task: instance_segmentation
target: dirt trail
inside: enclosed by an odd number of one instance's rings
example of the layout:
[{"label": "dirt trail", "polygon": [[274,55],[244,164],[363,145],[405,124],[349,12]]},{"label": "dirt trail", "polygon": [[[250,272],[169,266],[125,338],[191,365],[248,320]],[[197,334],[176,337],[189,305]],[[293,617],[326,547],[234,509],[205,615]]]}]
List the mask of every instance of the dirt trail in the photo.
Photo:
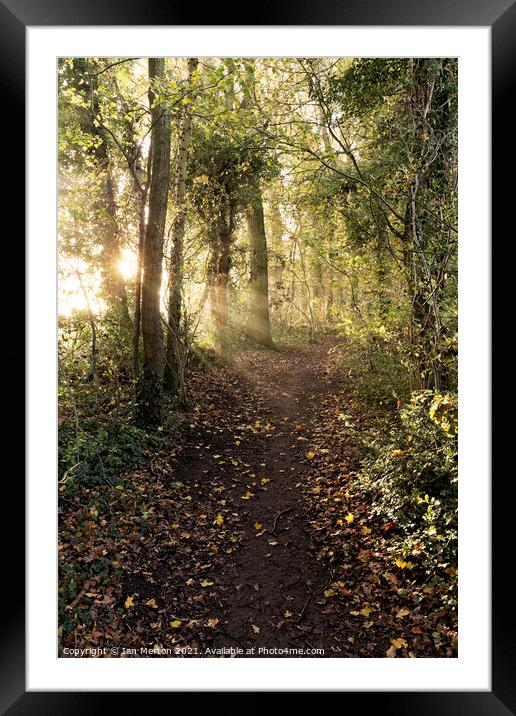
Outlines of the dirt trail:
[{"label": "dirt trail", "polygon": [[[301,487],[304,473],[310,467],[299,459],[306,453],[314,404],[330,389],[326,368],[328,343],[285,352],[253,352],[238,360],[236,369],[239,381],[251,389],[256,401],[257,419],[272,427],[270,437],[263,439],[259,436],[246,446],[246,460],[256,474],[268,473],[267,490],[253,496],[244,512],[245,536],[242,547],[224,567],[219,580],[233,591],[229,613],[225,614],[223,630],[214,641],[214,647],[255,646],[254,656],[260,656],[259,649],[298,649],[302,650],[323,649],[328,656],[334,632],[332,623],[317,604],[328,581],[326,570],[310,551],[307,520],[303,510]],[[231,493],[236,506],[242,508],[240,485]]]},{"label": "dirt trail", "polygon": [[[328,609],[322,594],[332,580],[323,560],[317,560],[310,539],[310,516],[302,490],[312,469],[308,456],[319,407],[335,387],[329,369],[328,350],[336,341],[326,340],[317,344],[281,351],[246,351],[231,366],[199,373],[191,383],[195,408],[187,414],[171,448],[162,450],[152,461],[153,475],[145,475],[146,499],[153,518],[142,526],[137,548],[127,549],[121,595],[136,595],[132,632],[134,645],[161,643],[192,647],[183,656],[231,656],[228,650],[240,650],[237,656],[352,656],[342,639],[343,626],[336,611]],[[145,606],[149,599],[167,608],[157,613]],[[182,624],[176,632],[169,623]]]}]

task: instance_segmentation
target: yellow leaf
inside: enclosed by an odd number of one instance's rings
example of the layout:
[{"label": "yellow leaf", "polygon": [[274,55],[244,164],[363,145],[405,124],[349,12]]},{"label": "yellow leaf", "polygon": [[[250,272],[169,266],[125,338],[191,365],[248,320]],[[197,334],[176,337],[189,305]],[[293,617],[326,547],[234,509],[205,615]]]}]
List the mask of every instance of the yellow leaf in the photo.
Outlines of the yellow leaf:
[{"label": "yellow leaf", "polygon": [[364,617],[368,617],[372,610],[368,605],[360,610],[360,614],[364,616]]},{"label": "yellow leaf", "polygon": [[221,514],[217,515],[215,519],[215,523],[220,526],[221,525],[224,523],[224,518]]},{"label": "yellow leaf", "polygon": [[214,583],[211,581],[204,579],[206,580],[201,580],[200,583],[201,586],[204,587],[212,586]]},{"label": "yellow leaf", "polygon": [[312,451],[308,451],[306,454],[306,457],[310,460],[312,460],[315,456],[316,453]]},{"label": "yellow leaf", "polygon": [[146,607],[147,606],[156,609],[158,608],[158,606],[154,598],[152,598],[145,602]]},{"label": "yellow leaf", "polygon": [[132,596],[128,596],[126,599],[124,606],[127,609],[134,606],[134,597]]},{"label": "yellow leaf", "polygon": [[254,493],[247,491],[245,495],[241,496],[241,499],[246,500],[252,499],[250,498],[254,496]]},{"label": "yellow leaf", "polygon": [[263,526],[263,524],[259,522],[255,522],[254,526],[256,530],[261,530]]},{"label": "yellow leaf", "polygon": [[401,608],[398,612],[397,611],[396,618],[400,619],[408,615],[410,612],[409,610],[405,608]]},{"label": "yellow leaf", "polygon": [[362,532],[365,536],[366,535],[370,534],[372,530],[366,526],[362,526]]},{"label": "yellow leaf", "polygon": [[170,627],[175,629],[180,627],[182,622],[180,621],[182,620],[172,620],[174,621],[170,621]]},{"label": "yellow leaf", "polygon": [[267,484],[270,480],[269,478],[262,478],[260,481],[262,485],[263,485]]},{"label": "yellow leaf", "polygon": [[253,624],[251,626],[254,633],[258,634],[259,632],[260,634],[260,629],[257,625]]},{"label": "yellow leaf", "polygon": [[61,626],[59,626],[58,631],[58,638],[61,638],[63,634],[63,627]]},{"label": "yellow leaf", "polygon": [[174,530],[179,528],[179,525],[176,523],[172,523],[171,526],[172,530],[173,528]]},{"label": "yellow leaf", "polygon": [[395,449],[392,453],[393,456],[403,456],[405,453],[405,451],[398,449],[396,451]]},{"label": "yellow leaf", "polygon": [[283,614],[285,618],[289,618],[292,617],[292,613],[287,610],[285,610],[284,614]]},{"label": "yellow leaf", "polygon": [[324,596],[327,597],[331,597],[335,595],[335,591],[331,588],[324,591]]},{"label": "yellow leaf", "polygon": [[229,537],[231,542],[236,543],[238,541],[238,537],[234,535]]},{"label": "yellow leaf", "polygon": [[351,498],[351,495],[347,490],[344,494],[344,498],[349,499]]},{"label": "yellow leaf", "polygon": [[405,569],[408,565],[409,563],[404,561],[400,559],[396,559],[395,564],[401,569]]},{"label": "yellow leaf", "polygon": [[186,585],[190,585],[189,586],[193,584],[194,582],[193,578],[189,578],[186,582]]},{"label": "yellow leaf", "polygon": [[347,513],[349,514],[345,516],[345,519],[348,523],[349,524],[354,521],[354,515],[351,513]]},{"label": "yellow leaf", "polygon": [[401,638],[397,639],[391,639],[391,643],[393,647],[397,650],[399,649],[406,648],[408,645],[405,639]]}]

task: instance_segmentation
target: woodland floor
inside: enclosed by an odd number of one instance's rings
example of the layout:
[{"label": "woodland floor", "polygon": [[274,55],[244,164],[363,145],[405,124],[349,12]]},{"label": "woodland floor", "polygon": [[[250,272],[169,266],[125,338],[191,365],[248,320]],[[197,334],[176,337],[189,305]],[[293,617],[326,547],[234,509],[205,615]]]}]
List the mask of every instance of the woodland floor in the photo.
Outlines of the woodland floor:
[{"label": "woodland floor", "polygon": [[[283,656],[312,656],[311,649],[323,649],[325,657],[451,656],[445,637],[435,638],[444,614],[429,590],[423,602],[414,605],[406,575],[383,558],[381,545],[389,526],[369,520],[369,505],[359,503],[348,490],[349,482],[358,466],[357,448],[339,415],[351,415],[356,429],[369,424],[369,409],[354,400],[347,376],[341,374],[331,351],[338,339],[331,338],[315,344],[278,351],[246,351],[232,366],[196,372],[191,382],[194,408],[183,415],[174,438],[154,456],[147,468],[140,468],[126,475],[123,490],[113,488],[109,500],[96,500],[94,509],[82,507],[63,516],[68,530],[84,533],[83,541],[64,540],[64,558],[84,563],[86,577],[69,610],[75,610],[77,626],[64,632],[60,646],[116,646],[139,650],[118,655],[141,656],[140,648],[175,648],[179,657],[231,655],[213,650],[242,649],[240,656],[282,656],[258,652],[260,648],[306,650]],[[107,562],[108,572],[88,572],[88,565]]]}]

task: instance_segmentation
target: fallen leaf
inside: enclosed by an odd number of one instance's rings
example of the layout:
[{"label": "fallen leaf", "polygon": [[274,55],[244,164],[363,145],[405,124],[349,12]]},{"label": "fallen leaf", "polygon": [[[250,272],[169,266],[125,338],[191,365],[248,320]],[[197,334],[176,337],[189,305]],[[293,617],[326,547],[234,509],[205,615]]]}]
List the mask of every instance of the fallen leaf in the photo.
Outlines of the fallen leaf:
[{"label": "fallen leaf", "polygon": [[126,599],[124,606],[127,609],[134,606],[134,596],[128,596]]},{"label": "fallen leaf", "polygon": [[156,609],[158,608],[158,604],[156,602],[154,598],[152,598],[145,602],[146,607],[147,606]]},{"label": "fallen leaf", "polygon": [[182,620],[174,620],[169,622],[170,626],[170,627],[175,629],[180,627],[182,622],[180,621]]},{"label": "fallen leaf", "polygon": [[397,639],[391,639],[391,643],[393,647],[397,650],[399,649],[406,648],[408,645],[405,639],[401,638]]}]

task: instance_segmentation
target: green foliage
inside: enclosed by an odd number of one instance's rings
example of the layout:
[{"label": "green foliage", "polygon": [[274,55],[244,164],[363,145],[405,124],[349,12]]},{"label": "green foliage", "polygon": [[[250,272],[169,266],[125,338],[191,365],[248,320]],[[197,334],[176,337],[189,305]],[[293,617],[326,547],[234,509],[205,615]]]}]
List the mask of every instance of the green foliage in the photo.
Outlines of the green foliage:
[{"label": "green foliage", "polygon": [[423,574],[427,584],[444,590],[452,602],[456,583],[455,577],[457,558],[457,514],[458,444],[455,429],[446,429],[449,424],[456,425],[456,395],[449,394],[445,396],[427,390],[413,393],[410,399],[400,410],[396,421],[364,441],[367,452],[362,469],[356,480],[356,489],[373,499],[372,513],[396,528],[394,543],[389,548],[393,557],[407,561],[408,568]]},{"label": "green foliage", "polygon": [[102,417],[95,413],[88,416],[83,413],[79,429],[77,430],[73,420],[69,418],[60,422],[59,437],[59,473],[61,478],[67,473],[66,481],[69,488],[78,485],[96,485],[106,482],[115,484],[120,482],[122,472],[139,461],[150,448],[156,445],[157,439],[132,424],[128,414],[122,420],[119,414],[115,418],[108,412]]},{"label": "green foliage", "polygon": [[329,77],[329,94],[332,99],[345,103],[349,112],[359,117],[372,112],[380,105],[388,101],[390,97],[401,92],[408,85],[408,76],[409,60],[402,58],[385,59],[373,58],[369,59],[355,59],[342,75],[334,73]]},{"label": "green foliage", "polygon": [[354,394],[361,400],[366,400],[376,410],[382,407],[388,410],[392,411],[398,400],[404,400],[409,397],[413,384],[410,372],[400,358],[399,352],[394,344],[384,341],[370,341],[348,340],[335,349],[335,359],[342,367],[345,373],[349,376]]},{"label": "green foliage", "polygon": [[58,465],[59,479],[64,479],[67,489],[85,485],[116,484],[121,480],[121,473],[139,460],[160,441],[161,436],[144,431],[133,424],[134,386],[127,369],[128,359],[126,348],[129,337],[119,334],[117,325],[108,315],[96,332],[96,348],[92,354],[92,330],[88,315],[77,311],[71,318],[60,318],[59,367],[59,458]]},{"label": "green foliage", "polygon": [[277,164],[273,155],[264,151],[263,143],[256,137],[248,136],[234,132],[230,134],[224,129],[208,125],[194,132],[189,173],[192,177],[190,185],[194,200],[204,216],[211,217],[220,207],[221,194],[226,194],[233,205],[243,207],[249,200],[259,178],[272,178],[277,171]]}]

